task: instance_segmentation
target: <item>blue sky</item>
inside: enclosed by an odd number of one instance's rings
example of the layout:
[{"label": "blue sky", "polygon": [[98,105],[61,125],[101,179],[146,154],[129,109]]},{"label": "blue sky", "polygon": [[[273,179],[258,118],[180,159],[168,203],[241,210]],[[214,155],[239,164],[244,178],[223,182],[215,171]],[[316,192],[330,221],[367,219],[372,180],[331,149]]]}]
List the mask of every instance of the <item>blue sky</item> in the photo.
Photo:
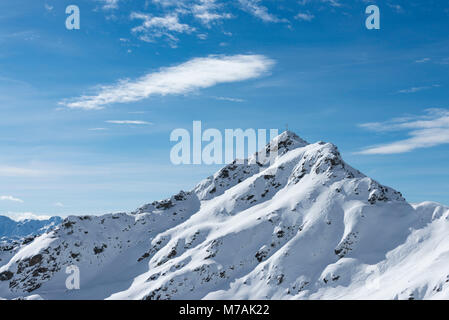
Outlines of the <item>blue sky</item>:
[{"label": "blue sky", "polygon": [[[18,0],[0,2],[0,213],[15,216],[27,214],[45,215],[92,214],[131,210],[145,203],[172,195],[181,189],[189,190],[198,182],[217,170],[219,166],[173,166],[170,161],[170,132],[177,127],[191,130],[192,121],[201,120],[204,128],[277,128],[282,131],[285,125],[309,142],[328,141],[337,145],[348,163],[382,183],[397,188],[411,203],[429,200],[449,204],[449,38],[449,5],[443,1],[424,1],[304,0],[300,1],[240,0],[231,1],[193,0],[149,0],[145,1],[113,0]],[[381,30],[365,29],[365,8],[371,4],[379,5],[381,15]],[[81,30],[65,29],[66,7],[72,3],[80,8]]]}]

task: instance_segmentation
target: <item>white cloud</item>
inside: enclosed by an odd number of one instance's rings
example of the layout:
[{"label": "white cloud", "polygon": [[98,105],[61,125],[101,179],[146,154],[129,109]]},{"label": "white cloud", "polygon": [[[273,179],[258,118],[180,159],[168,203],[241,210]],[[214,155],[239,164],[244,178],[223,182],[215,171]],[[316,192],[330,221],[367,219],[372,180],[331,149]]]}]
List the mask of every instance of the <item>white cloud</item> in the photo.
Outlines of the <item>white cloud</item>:
[{"label": "white cloud", "polygon": [[185,2],[185,0],[152,0],[153,3],[159,4],[165,7],[171,6],[175,6],[181,4]]},{"label": "white cloud", "polygon": [[[219,0],[145,0],[141,10],[149,10],[151,2],[153,4],[151,12],[132,12],[130,18],[134,20],[142,20],[142,24],[130,29],[142,41],[153,43],[162,40],[166,40],[171,47],[176,48],[181,34],[193,34],[198,32],[200,39],[204,39],[204,27],[209,29],[215,24],[238,17],[238,13],[235,13],[236,9],[246,12],[266,23],[287,23],[290,28],[290,15],[291,9],[284,3],[278,5],[278,1],[248,0],[235,0],[231,1]],[[315,6],[317,10],[323,10],[323,7],[330,7],[331,10],[341,7],[348,7],[348,5],[340,3],[340,0],[296,0],[295,3],[304,6]],[[119,0],[95,0],[103,3],[103,9],[113,9],[118,8]],[[309,12],[300,12],[294,18],[301,21],[312,21],[315,17],[313,13]],[[269,2],[272,7],[277,7],[279,13],[275,14],[271,12],[271,7],[267,5]],[[289,13],[288,18],[282,13]]]},{"label": "white cloud", "polygon": [[449,58],[446,58],[442,59],[439,63],[443,65],[449,65]]},{"label": "white cloud", "polygon": [[233,17],[231,13],[225,12],[225,7],[226,1],[212,0],[153,0],[153,3],[161,5],[168,12],[167,8],[172,9],[171,13],[186,15],[191,15],[198,20],[203,24],[208,26],[212,22],[221,20],[226,19],[230,19]]},{"label": "white cloud", "polygon": [[401,90],[398,91],[398,93],[414,93],[422,91],[427,90],[434,88],[440,87],[440,85],[436,84],[435,85],[429,86],[414,87]]},{"label": "white cloud", "polygon": [[114,124],[121,124],[138,125],[150,125],[153,123],[145,121],[129,120],[109,120],[104,122]]},{"label": "white cloud", "polygon": [[64,204],[60,202],[56,202],[52,204],[54,205],[53,206],[61,208],[64,207]]},{"label": "white cloud", "polygon": [[18,198],[16,198],[12,196],[8,195],[9,196],[2,195],[4,196],[0,196],[0,201],[7,201],[23,203],[24,201]]},{"label": "white cloud", "polygon": [[262,55],[237,55],[233,56],[209,56],[205,58],[196,58],[182,64],[173,67],[163,68],[156,72],[150,73],[142,77],[135,80],[122,80],[113,85],[106,86],[102,86],[97,94],[91,95],[87,95],[60,102],[60,104],[72,108],[79,108],[89,110],[104,108],[105,105],[116,103],[126,103],[138,101],[156,95],[185,94],[196,90],[211,87],[223,83],[228,83],[246,80],[259,77],[269,70],[274,63],[273,61]]},{"label": "white cloud", "polygon": [[398,13],[403,13],[404,11],[401,5],[397,4],[393,4],[387,3],[388,6],[393,9]]},{"label": "white cloud", "polygon": [[429,62],[432,60],[429,58],[421,58],[423,59],[419,59],[414,62],[416,63],[424,63]]},{"label": "white cloud", "polygon": [[47,11],[50,12],[54,9],[54,7],[46,3],[45,2],[44,6]]},{"label": "white cloud", "polygon": [[321,0],[321,2],[330,4],[331,6],[336,7],[340,7],[343,5],[337,0]]},{"label": "white cloud", "polygon": [[172,47],[176,47],[176,43],[179,39],[174,34],[190,33],[196,30],[188,25],[180,22],[177,14],[173,12],[162,17],[155,17],[148,14],[132,12],[131,19],[136,20],[143,20],[141,25],[132,29],[132,33],[138,34],[141,40],[147,42],[153,42],[159,38],[165,38],[168,40]]},{"label": "white cloud", "polygon": [[213,97],[217,100],[225,101],[234,102],[244,102],[245,100],[237,98],[225,97]]},{"label": "white cloud", "polygon": [[232,17],[231,13],[221,12],[217,11],[223,7],[214,0],[200,0],[192,6],[192,12],[195,18],[196,18],[206,25],[210,25],[213,22],[225,19],[231,19]]},{"label": "white cloud", "polygon": [[[304,6],[309,4],[313,2],[318,2],[328,4],[333,7],[340,7],[343,5],[338,1],[340,0],[299,0],[296,2],[300,5]],[[373,2],[370,0],[361,0],[364,2]]]},{"label": "white cloud", "polygon": [[286,22],[286,20],[284,19],[280,19],[274,15],[268,12],[268,9],[260,4],[261,0],[239,0],[240,6],[241,4],[242,9],[246,11],[265,22]]},{"label": "white cloud", "polygon": [[[288,23],[290,28],[290,20],[284,16],[281,16],[282,12],[289,12],[290,10],[286,8],[284,4],[277,5],[280,14],[273,14],[265,3],[271,2],[272,6],[276,6],[277,1],[249,0],[236,0],[232,1],[218,0],[151,0],[151,2],[156,5],[151,14],[143,12],[139,13],[135,12],[131,14],[131,19],[139,19],[143,20],[143,24],[134,28],[131,31],[136,34],[140,40],[147,42],[154,42],[164,39],[174,48],[176,49],[180,34],[190,34],[198,32],[200,39],[204,39],[204,32],[201,27],[211,28],[212,25],[237,17],[239,13],[234,13],[235,9],[246,12],[264,22],[269,23]],[[319,2],[319,9],[324,6],[339,7],[343,5],[337,0],[313,0],[313,2]],[[296,20],[311,21],[315,16],[309,12],[302,12],[295,16]],[[312,0],[296,1],[301,5],[310,4]],[[150,0],[146,0],[145,8],[147,9]],[[221,32],[226,33],[222,29]]]},{"label": "white cloud", "polygon": [[307,13],[298,13],[295,17],[295,19],[299,20],[308,21],[308,22],[312,21],[315,17],[313,14]]},{"label": "white cloud", "polygon": [[445,109],[427,109],[425,115],[419,116],[413,116],[396,119],[380,123],[370,123],[362,124],[361,127],[371,130],[382,132],[395,131],[407,131],[410,138],[376,146],[366,148],[358,153],[367,155],[372,154],[393,154],[409,152],[419,148],[427,148],[449,143],[449,110]]},{"label": "white cloud", "polygon": [[119,8],[118,7],[118,4],[119,0],[99,0],[104,3],[104,4],[102,8],[106,10],[115,9]]},{"label": "white cloud", "polygon": [[100,127],[98,128],[89,128],[88,131],[104,131],[108,129],[106,128],[104,128]]}]

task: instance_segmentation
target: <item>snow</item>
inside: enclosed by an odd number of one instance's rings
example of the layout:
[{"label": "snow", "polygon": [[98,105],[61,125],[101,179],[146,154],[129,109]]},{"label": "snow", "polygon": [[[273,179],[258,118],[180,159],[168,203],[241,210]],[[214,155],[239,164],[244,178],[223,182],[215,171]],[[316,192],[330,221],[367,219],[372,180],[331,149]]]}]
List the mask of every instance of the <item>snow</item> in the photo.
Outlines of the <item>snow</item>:
[{"label": "snow", "polygon": [[44,218],[34,219],[22,219],[14,220],[9,217],[0,215],[0,243],[11,242],[17,241],[23,238],[36,236],[51,230],[61,222],[63,218],[57,217]]},{"label": "snow", "polygon": [[[343,161],[336,146],[322,142],[310,144],[290,132],[285,132],[275,139],[279,147],[275,161],[257,161],[254,155],[241,164],[234,162],[200,183],[191,192],[182,192],[168,199],[147,204],[133,212],[99,216],[69,217],[56,229],[41,236],[29,244],[14,248],[0,263],[0,296],[9,299],[21,297],[52,299],[449,299],[449,272],[446,267],[449,261],[449,208],[436,203],[408,204],[400,193],[367,177]],[[65,287],[65,268],[70,265],[79,266],[81,276],[81,289],[69,291]],[[269,154],[277,148],[272,141],[263,151]]]}]

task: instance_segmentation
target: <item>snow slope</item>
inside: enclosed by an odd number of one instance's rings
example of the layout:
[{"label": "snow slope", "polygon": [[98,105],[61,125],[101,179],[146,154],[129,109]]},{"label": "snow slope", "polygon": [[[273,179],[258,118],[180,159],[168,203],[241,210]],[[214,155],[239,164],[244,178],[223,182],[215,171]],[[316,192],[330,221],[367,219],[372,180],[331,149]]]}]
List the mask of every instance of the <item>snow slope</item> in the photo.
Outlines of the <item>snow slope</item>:
[{"label": "snow slope", "polygon": [[[408,204],[399,192],[382,185],[349,166],[341,158],[336,146],[321,142],[310,144],[290,132],[284,132],[262,150],[268,155],[278,152],[275,161],[263,161],[253,156],[242,163],[234,162],[200,183],[191,192],[181,192],[169,199],[145,205],[133,212],[100,216],[68,217],[58,228],[35,239],[32,243],[15,247],[8,259],[0,262],[0,297],[9,299],[29,296],[47,299],[369,299],[448,299],[449,293],[449,209],[436,203]],[[80,268],[81,290],[67,290],[65,268],[74,264]]]}]

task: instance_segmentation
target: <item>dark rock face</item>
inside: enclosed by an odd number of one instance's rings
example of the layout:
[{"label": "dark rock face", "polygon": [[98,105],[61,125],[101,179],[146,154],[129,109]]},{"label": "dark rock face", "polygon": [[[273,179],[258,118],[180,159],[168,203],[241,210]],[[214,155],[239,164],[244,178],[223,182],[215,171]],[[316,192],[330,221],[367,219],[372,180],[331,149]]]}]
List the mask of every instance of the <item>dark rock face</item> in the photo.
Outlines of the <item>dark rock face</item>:
[{"label": "dark rock face", "polygon": [[105,244],[101,245],[103,246],[98,247],[98,246],[93,249],[94,250],[94,254],[99,254],[103,252],[106,247],[107,249],[107,245]]},{"label": "dark rock face", "polygon": [[41,262],[42,260],[42,256],[43,255],[39,254],[34,256],[30,259],[29,264],[29,266],[33,266]]},{"label": "dark rock face", "polygon": [[7,281],[11,279],[12,279],[13,275],[14,275],[13,273],[9,271],[5,271],[5,272],[0,273],[0,281]]}]

